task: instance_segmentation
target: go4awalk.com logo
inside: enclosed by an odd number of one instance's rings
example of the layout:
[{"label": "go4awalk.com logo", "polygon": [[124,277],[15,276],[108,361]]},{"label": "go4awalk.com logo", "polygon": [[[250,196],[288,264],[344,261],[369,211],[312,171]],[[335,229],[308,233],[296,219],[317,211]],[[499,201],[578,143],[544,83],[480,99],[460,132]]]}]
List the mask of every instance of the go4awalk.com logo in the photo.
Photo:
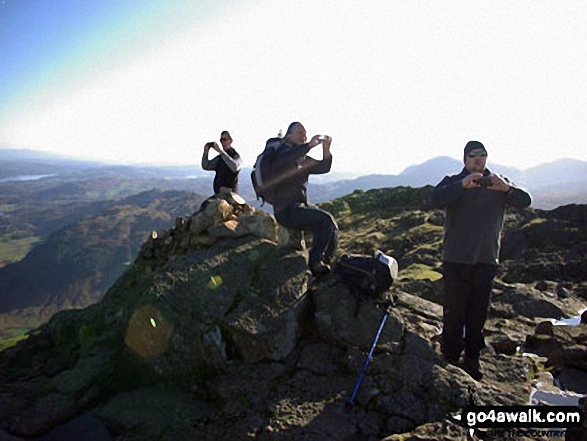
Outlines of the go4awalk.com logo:
[{"label": "go4awalk.com logo", "polygon": [[583,424],[584,416],[582,411],[579,407],[571,406],[468,406],[463,410],[460,420],[460,424],[465,426],[473,432],[476,429],[503,428],[530,429],[565,429],[573,427],[579,427]]}]

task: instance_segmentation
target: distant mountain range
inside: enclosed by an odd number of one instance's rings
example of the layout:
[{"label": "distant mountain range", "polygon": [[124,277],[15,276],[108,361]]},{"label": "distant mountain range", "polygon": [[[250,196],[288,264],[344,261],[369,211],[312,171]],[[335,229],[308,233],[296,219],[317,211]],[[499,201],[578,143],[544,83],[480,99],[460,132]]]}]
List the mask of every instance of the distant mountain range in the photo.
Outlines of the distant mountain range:
[{"label": "distant mountain range", "polygon": [[[515,183],[529,190],[533,197],[533,207],[544,209],[551,209],[571,203],[587,203],[587,162],[570,159],[564,159],[552,163],[539,165],[523,171],[512,167],[503,166],[496,164],[488,164],[488,168],[492,171],[503,175]],[[369,175],[350,180],[337,181],[318,185],[310,184],[309,193],[314,202],[325,202],[351,193],[356,190],[367,190],[377,188],[387,188],[401,186],[419,187],[427,185],[435,185],[441,181],[444,176],[460,172],[463,166],[462,162],[449,157],[435,157],[421,164],[408,167],[398,175]]]},{"label": "distant mountain range", "polygon": [[[165,166],[115,165],[70,159],[26,150],[0,150],[0,179],[25,175],[55,174],[58,176],[45,179],[65,182],[95,179],[95,183],[104,177],[133,180],[137,179],[143,182],[140,191],[145,190],[145,181],[150,182],[154,188],[185,190],[191,190],[203,194],[210,193],[213,174],[200,169],[199,165],[187,166]],[[517,184],[527,188],[532,194],[535,208],[551,209],[561,205],[587,202],[587,162],[573,159],[564,159],[554,162],[540,165],[524,170],[497,164],[488,164],[491,170],[504,175]],[[401,186],[420,187],[426,185],[436,185],[445,175],[457,173],[462,169],[462,162],[450,157],[440,156],[429,160],[421,164],[410,166],[397,175],[385,175],[379,174],[367,175],[352,179],[342,179],[349,174],[333,172],[325,175],[311,177],[308,191],[312,201],[318,203],[334,199],[356,191]],[[255,200],[249,177],[251,168],[244,168],[241,172],[239,193],[248,200]]]}]

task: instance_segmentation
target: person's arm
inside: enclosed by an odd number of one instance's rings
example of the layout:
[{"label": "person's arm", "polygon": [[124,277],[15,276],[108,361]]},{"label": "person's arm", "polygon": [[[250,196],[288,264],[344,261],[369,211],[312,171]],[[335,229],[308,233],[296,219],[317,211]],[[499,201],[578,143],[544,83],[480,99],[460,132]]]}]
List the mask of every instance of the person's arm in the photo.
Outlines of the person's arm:
[{"label": "person's arm", "polygon": [[431,203],[436,208],[444,208],[457,200],[463,195],[466,190],[463,186],[463,179],[458,176],[446,176],[433,190],[431,196]]},{"label": "person's arm", "polygon": [[223,150],[221,149],[220,153],[220,157],[221,157],[232,172],[235,173],[239,172],[242,167],[243,162],[239,154],[235,152],[235,154],[234,158],[229,155]]},{"label": "person's arm", "polygon": [[506,203],[510,206],[518,208],[526,208],[530,206],[532,202],[531,195],[526,191],[520,188],[515,187],[511,186],[507,193]]},{"label": "person's arm", "polygon": [[331,137],[326,136],[324,140],[322,141],[323,145],[323,160],[317,160],[310,157],[306,157],[303,166],[309,174],[323,174],[327,173],[331,170],[332,160],[332,156],[330,150],[332,139]]},{"label": "person's arm", "polygon": [[216,157],[211,160],[208,159],[208,155],[210,147],[211,146],[207,143],[204,148],[204,150],[201,163],[202,169],[208,171],[214,171],[216,168],[218,160],[218,157]]},{"label": "person's arm", "polygon": [[506,192],[506,205],[517,208],[526,208],[530,206],[531,202],[531,195],[526,191],[517,187],[505,177],[493,174],[491,176],[492,182],[492,186],[487,188],[492,190]]},{"label": "person's arm", "polygon": [[280,160],[284,163],[289,163],[297,160],[301,158],[309,152],[311,148],[309,143],[305,143],[307,144],[302,144],[289,147],[281,148],[280,147],[279,152]]}]

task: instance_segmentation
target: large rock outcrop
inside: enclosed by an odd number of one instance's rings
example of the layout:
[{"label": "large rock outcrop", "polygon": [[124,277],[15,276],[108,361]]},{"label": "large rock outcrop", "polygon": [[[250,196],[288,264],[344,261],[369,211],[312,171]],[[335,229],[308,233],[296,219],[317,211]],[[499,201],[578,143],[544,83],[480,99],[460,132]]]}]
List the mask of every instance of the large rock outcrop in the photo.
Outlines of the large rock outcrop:
[{"label": "large rock outcrop", "polygon": [[[13,439],[39,436],[56,430],[66,434],[70,423],[103,424],[115,440],[215,440],[224,439],[295,440],[342,439],[346,440],[413,439],[432,433],[440,439],[463,439],[468,432],[450,418],[473,400],[477,404],[511,405],[528,403],[534,373],[538,368],[533,360],[508,349],[483,353],[481,363],[486,375],[481,383],[473,380],[462,369],[445,363],[439,352],[442,308],[436,303],[405,292],[410,282],[399,283],[381,299],[365,298],[357,305],[357,300],[334,275],[311,281],[306,270],[307,255],[285,230],[280,230],[272,216],[231,200],[228,194],[189,218],[177,220],[175,228],[150,236],[133,264],[110,289],[101,302],[86,309],[62,312],[13,348],[0,353],[0,436]],[[505,284],[498,285],[498,302],[488,329],[495,337],[495,349],[509,337],[517,342],[523,339],[511,329],[533,330],[531,319],[522,313],[549,317],[564,312],[565,304],[537,288]],[[352,410],[344,410],[384,314],[378,302],[391,300],[395,300]],[[566,361],[572,350],[547,353]],[[515,301],[515,292],[524,298],[523,308]],[[427,236],[437,230],[420,228]]]}]

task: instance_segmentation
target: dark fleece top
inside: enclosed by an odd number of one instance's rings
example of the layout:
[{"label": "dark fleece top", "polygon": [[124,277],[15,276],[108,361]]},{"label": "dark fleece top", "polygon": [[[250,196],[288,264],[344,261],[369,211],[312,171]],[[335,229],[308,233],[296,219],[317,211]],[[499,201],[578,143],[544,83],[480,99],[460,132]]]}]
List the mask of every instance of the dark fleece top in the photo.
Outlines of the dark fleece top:
[{"label": "dark fleece top", "polygon": [[[221,154],[211,160],[210,161],[206,160],[206,165],[205,170],[213,170],[216,172],[213,183],[213,189],[215,194],[219,192],[221,187],[226,187],[231,188],[233,192],[237,192],[238,188],[238,177],[239,171],[233,171],[226,163]],[[226,152],[230,158],[234,159],[239,165],[241,160],[239,155],[234,148],[230,147]]]},{"label": "dark fleece top", "polygon": [[292,204],[299,203],[308,204],[307,187],[308,179],[310,174],[324,174],[330,171],[332,163],[332,155],[326,155],[320,162],[306,155],[310,150],[308,143],[299,145],[289,146],[283,143],[279,146],[274,163],[274,174],[280,180],[276,184],[276,190],[279,200],[274,206],[275,211],[280,211]]},{"label": "dark fleece top", "polygon": [[[514,186],[505,177],[501,177],[511,186],[511,190],[507,192],[496,191],[483,188],[466,189],[462,188],[462,180],[470,173],[464,168],[459,174],[445,177],[434,189],[432,193],[432,205],[437,208],[446,208],[446,218],[444,227],[443,260],[449,262],[473,265],[478,263],[493,264],[498,264],[501,234],[503,226],[505,210],[507,206],[522,208],[528,207],[531,203],[531,197],[527,192]],[[490,171],[486,169],[483,175],[489,175]]]}]

